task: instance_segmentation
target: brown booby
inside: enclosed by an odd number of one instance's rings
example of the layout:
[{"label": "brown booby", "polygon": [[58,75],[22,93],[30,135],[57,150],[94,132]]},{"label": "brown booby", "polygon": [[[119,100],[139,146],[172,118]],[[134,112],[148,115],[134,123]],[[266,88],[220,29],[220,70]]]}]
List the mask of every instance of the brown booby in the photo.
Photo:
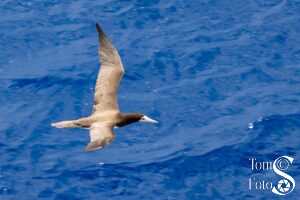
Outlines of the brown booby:
[{"label": "brown booby", "polygon": [[50,124],[54,127],[59,128],[89,128],[90,141],[84,150],[88,151],[92,151],[103,148],[106,145],[112,142],[115,137],[113,130],[113,128],[122,127],[135,122],[159,123],[157,121],[143,114],[137,113],[124,113],[120,112],[117,100],[117,93],[120,82],[124,73],[124,70],[121,59],[118,52],[106,35],[100,26],[96,23],[96,29],[98,33],[99,45],[98,53],[101,65],[96,82],[93,111],[90,116],[81,118],[76,120],[63,121]]}]

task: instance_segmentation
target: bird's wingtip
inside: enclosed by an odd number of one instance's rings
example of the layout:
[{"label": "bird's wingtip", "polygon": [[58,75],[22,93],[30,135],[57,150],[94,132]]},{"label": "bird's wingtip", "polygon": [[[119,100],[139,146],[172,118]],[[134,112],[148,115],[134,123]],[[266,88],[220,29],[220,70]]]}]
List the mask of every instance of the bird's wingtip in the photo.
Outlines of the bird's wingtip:
[{"label": "bird's wingtip", "polygon": [[100,29],[100,25],[96,22],[95,26],[96,24],[96,28],[97,30]]},{"label": "bird's wingtip", "polygon": [[103,31],[100,25],[98,24],[100,23],[96,23],[96,29],[99,34],[102,34],[103,32]]},{"label": "bird's wingtip", "polygon": [[86,152],[90,152],[104,148],[103,147],[103,145],[99,145],[98,142],[90,142],[86,147],[84,151]]}]

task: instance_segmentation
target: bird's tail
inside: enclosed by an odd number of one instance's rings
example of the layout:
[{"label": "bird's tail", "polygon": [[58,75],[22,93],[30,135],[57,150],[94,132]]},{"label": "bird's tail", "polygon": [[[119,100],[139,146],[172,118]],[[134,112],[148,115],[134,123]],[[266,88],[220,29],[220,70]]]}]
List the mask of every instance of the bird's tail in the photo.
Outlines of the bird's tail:
[{"label": "bird's tail", "polygon": [[75,128],[79,126],[77,125],[76,124],[76,120],[70,120],[68,121],[63,121],[52,123],[51,122],[51,126],[58,128]]},{"label": "bird's tail", "polygon": [[51,126],[58,128],[89,128],[92,122],[90,119],[91,118],[79,118],[81,119],[73,120],[61,121],[59,122],[51,123]]}]

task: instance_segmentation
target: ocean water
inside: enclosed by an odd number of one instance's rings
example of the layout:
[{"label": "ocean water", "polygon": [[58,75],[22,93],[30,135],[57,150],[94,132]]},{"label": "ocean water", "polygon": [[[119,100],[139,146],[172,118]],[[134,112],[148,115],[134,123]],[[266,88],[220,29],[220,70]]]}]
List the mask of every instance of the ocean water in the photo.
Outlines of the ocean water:
[{"label": "ocean water", "polygon": [[[71,0],[36,0],[32,1],[14,0],[1,0],[0,8],[0,200],[16,200],[51,199],[55,200],[110,199],[157,199],[161,200],[228,199],[299,199],[300,191],[300,15],[300,0],[294,0],[175,0],[171,1],[153,0],[101,0],[95,1]],[[122,111],[140,111],[160,121],[159,125],[135,124],[116,130],[117,139],[103,150],[87,154],[83,150],[89,140],[88,131],[77,129],[55,129],[50,126],[51,122],[89,115],[92,109],[94,86],[98,70],[96,22],[100,23],[120,52],[126,72],[120,87],[119,102]],[[263,189],[254,181],[267,176],[276,184],[282,177],[269,171],[251,169],[251,158],[259,162],[274,160],[280,156],[289,156],[295,159],[286,171],[295,181],[295,189],[285,196],[279,196],[271,192],[270,188]],[[249,179],[253,180],[249,189]]]}]

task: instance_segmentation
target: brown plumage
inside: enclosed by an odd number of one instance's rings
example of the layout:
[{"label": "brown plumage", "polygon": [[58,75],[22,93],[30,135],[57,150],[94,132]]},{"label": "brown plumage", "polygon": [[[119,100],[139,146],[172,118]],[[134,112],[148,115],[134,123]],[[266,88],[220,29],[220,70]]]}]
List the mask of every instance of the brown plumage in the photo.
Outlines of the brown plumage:
[{"label": "brown plumage", "polygon": [[124,70],[121,59],[118,52],[99,25],[100,24],[96,24],[96,29],[98,33],[99,47],[98,52],[101,64],[101,68],[98,74],[95,89],[93,112],[90,116],[76,120],[64,121],[52,123],[52,126],[59,128],[86,128],[90,129],[90,142],[86,147],[86,151],[92,151],[103,148],[106,145],[112,142],[115,137],[113,130],[114,127],[121,127],[138,121],[145,122],[156,123],[158,122],[142,114],[136,113],[130,113],[126,114],[119,111],[117,97],[118,87],[124,73]]}]

